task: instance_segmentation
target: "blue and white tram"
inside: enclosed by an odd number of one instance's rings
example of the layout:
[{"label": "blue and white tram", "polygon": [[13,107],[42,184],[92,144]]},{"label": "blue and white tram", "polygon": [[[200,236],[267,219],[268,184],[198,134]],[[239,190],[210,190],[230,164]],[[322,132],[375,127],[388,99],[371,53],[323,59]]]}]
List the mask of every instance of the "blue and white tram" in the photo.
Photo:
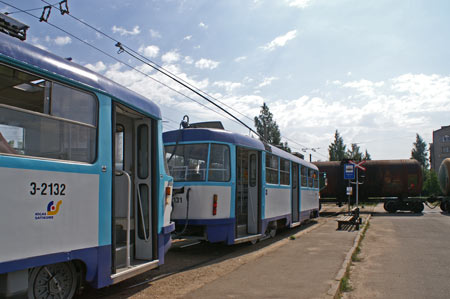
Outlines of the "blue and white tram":
[{"label": "blue and white tram", "polygon": [[190,235],[213,242],[224,242],[229,245],[247,241],[255,241],[267,235],[275,235],[276,229],[284,226],[293,227],[308,219],[319,216],[319,191],[318,168],[314,165],[284,151],[253,138],[219,129],[203,128],[188,128],[163,133],[166,156],[170,172],[174,179],[173,209],[171,218],[176,224],[178,234]]},{"label": "blue and white tram", "polygon": [[0,35],[0,298],[27,293],[30,298],[42,298],[53,297],[70,298],[83,280],[96,288],[104,287],[156,267],[164,262],[164,256],[170,245],[170,234],[176,226],[170,222],[172,179],[167,173],[163,154],[161,110],[149,100],[85,68],[4,34]]}]

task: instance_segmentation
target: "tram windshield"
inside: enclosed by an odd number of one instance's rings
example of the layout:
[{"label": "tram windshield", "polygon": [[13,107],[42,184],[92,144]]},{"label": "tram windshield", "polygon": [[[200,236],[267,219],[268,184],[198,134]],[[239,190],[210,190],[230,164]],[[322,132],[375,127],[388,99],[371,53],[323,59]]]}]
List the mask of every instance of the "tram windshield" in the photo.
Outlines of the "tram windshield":
[{"label": "tram windshield", "polygon": [[165,146],[166,155],[166,159],[168,163],[170,173],[173,177],[175,181],[206,181],[206,174],[208,154],[208,144],[178,144],[178,145]]}]

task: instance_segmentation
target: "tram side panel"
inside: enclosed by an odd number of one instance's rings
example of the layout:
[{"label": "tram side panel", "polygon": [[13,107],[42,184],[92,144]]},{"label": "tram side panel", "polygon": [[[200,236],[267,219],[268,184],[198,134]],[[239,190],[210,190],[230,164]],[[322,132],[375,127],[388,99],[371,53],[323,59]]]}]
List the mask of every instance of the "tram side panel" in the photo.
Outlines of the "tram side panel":
[{"label": "tram side panel", "polygon": [[266,185],[265,191],[265,208],[264,213],[265,217],[262,222],[270,222],[276,220],[285,218],[287,222],[286,221],[286,225],[290,222],[291,210],[291,190],[289,186],[285,187],[271,187],[270,185]]},{"label": "tram side panel", "polygon": [[[232,196],[232,185],[226,186],[185,184],[183,187],[185,192],[173,195],[173,209],[172,218],[177,224],[179,230],[183,230],[187,220],[189,225],[205,227],[205,231],[206,237],[209,242],[218,242],[225,241],[229,244],[232,244],[234,240],[234,219],[231,215],[232,200],[235,196]],[[180,187],[180,184],[175,185]]]}]

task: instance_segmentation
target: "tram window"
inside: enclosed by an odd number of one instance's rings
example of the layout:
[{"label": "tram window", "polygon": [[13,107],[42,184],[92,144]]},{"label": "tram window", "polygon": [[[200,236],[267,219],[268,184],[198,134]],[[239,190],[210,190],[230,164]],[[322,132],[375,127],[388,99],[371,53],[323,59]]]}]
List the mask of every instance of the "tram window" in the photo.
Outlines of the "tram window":
[{"label": "tram window", "polygon": [[308,169],[306,167],[302,166],[301,169],[301,186],[306,187],[307,187],[307,183]]},{"label": "tram window", "polygon": [[230,181],[230,158],[229,147],[225,145],[217,144],[211,144],[210,155],[209,168],[208,177],[208,181]]},{"label": "tram window", "polygon": [[148,176],[149,171],[148,166],[149,151],[148,144],[148,126],[146,125],[139,125],[137,129],[137,145],[138,155],[137,159],[138,163],[138,175],[140,179],[146,179]]},{"label": "tram window", "polygon": [[258,171],[257,166],[257,158],[256,154],[251,154],[250,157],[250,187],[254,187],[257,186],[257,175]]},{"label": "tram window", "polygon": [[280,158],[280,184],[283,185],[289,185],[290,183],[290,164],[289,160],[287,160]]},{"label": "tram window", "polygon": [[116,126],[115,145],[115,169],[118,170],[124,170],[124,128],[121,124]]},{"label": "tram window", "polygon": [[308,187],[313,187],[314,175],[314,170],[310,169],[308,169],[308,174],[309,172],[308,179]]},{"label": "tram window", "polygon": [[[3,153],[91,163],[95,161],[96,141],[96,127],[98,110],[96,98],[91,94],[52,82],[36,76],[4,65],[0,65],[0,126],[0,135],[0,144],[8,143],[12,148],[8,151],[4,145],[0,145],[0,154]],[[71,102],[69,108],[65,107],[68,94]],[[54,94],[50,91],[57,86]],[[58,105],[58,100],[65,102]],[[52,102],[56,104],[50,108]]]},{"label": "tram window", "polygon": [[270,184],[278,184],[278,157],[270,154],[266,154],[266,182]]},{"label": "tram window", "polygon": [[318,171],[314,171],[313,173],[314,177],[314,188],[318,188],[319,186],[319,178]]},{"label": "tram window", "polygon": [[208,144],[178,144],[178,145],[165,146],[166,154],[166,158],[169,168],[170,174],[174,179],[174,181],[205,181],[206,177],[206,163],[208,155]]},{"label": "tram window", "polygon": [[51,114],[60,117],[77,121],[95,126],[97,119],[96,115],[97,107],[97,102],[94,97],[90,94],[55,83],[53,83],[51,91]]}]

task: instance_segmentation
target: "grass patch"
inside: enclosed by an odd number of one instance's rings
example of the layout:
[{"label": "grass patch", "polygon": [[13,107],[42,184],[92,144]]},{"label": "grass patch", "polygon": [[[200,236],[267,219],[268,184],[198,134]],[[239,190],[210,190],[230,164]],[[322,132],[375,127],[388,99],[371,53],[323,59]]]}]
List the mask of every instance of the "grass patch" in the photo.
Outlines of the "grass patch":
[{"label": "grass patch", "polygon": [[344,276],[341,280],[340,289],[341,292],[348,292],[352,291],[352,288],[349,281],[349,271],[347,270]]},{"label": "grass patch", "polygon": [[296,238],[296,236],[295,235],[291,235],[289,238],[289,240],[295,240]]},{"label": "grass patch", "polygon": [[347,267],[346,271],[344,275],[341,280],[340,285],[338,297],[342,299],[342,293],[352,291],[353,289],[350,283],[350,267],[354,264],[352,263],[361,261],[361,259],[358,255],[360,254],[361,250],[361,243],[365,236],[366,232],[370,225],[370,222],[366,222],[364,226],[362,233],[361,231],[361,236],[358,242],[358,244],[353,254],[352,253],[351,261]]},{"label": "grass patch", "polygon": [[360,262],[361,260],[362,259],[358,256],[361,251],[360,246],[358,246],[355,250],[353,254],[352,255],[351,260],[352,258],[352,262]]}]

